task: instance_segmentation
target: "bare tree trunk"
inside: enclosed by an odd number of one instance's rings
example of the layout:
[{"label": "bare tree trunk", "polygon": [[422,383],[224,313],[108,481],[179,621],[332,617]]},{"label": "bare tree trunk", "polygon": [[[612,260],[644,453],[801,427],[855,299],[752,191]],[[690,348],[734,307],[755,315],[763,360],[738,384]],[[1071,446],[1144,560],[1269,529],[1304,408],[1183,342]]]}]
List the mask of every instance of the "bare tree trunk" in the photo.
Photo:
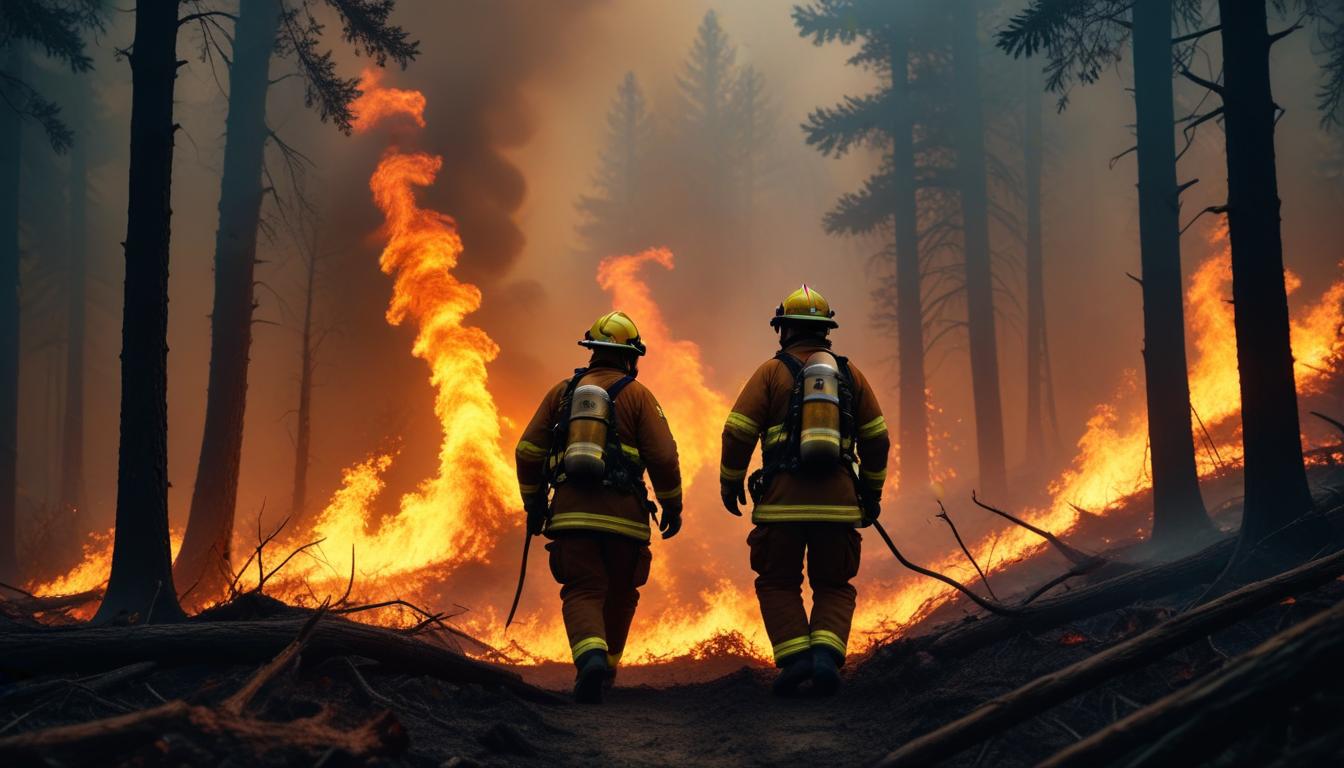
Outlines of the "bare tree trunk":
[{"label": "bare tree trunk", "polygon": [[306,481],[310,458],[312,381],[315,352],[312,331],[312,322],[318,255],[318,250],[315,236],[312,251],[308,258],[304,316],[302,334],[301,364],[297,418],[294,471],[291,507],[291,518],[302,519],[306,510]]},{"label": "bare tree trunk", "polygon": [[167,330],[171,208],[171,184],[174,132],[173,101],[176,72],[177,0],[139,0],[135,9],[135,37],[129,58],[132,71],[132,102],[128,218],[122,334],[120,428],[116,522],[111,572],[107,592],[93,620],[99,624],[126,619],[164,622],[183,617],[173,585],[168,525],[167,488]]},{"label": "bare tree trunk", "polygon": [[1001,497],[1007,491],[1007,483],[994,302],[994,288],[988,230],[988,199],[979,67],[978,15],[973,0],[957,0],[953,37],[955,121],[954,137],[963,217],[968,327],[973,396],[976,424],[979,486],[987,498]]},{"label": "bare tree trunk", "polygon": [[1029,69],[1025,80],[1024,119],[1024,155],[1026,218],[1026,268],[1027,314],[1026,337],[1027,350],[1026,371],[1026,457],[1029,462],[1041,460],[1048,455],[1043,408],[1044,381],[1050,376],[1047,367],[1044,292],[1041,196],[1043,153],[1041,89],[1034,69]]},{"label": "bare tree trunk", "polygon": [[1171,49],[1172,0],[1138,0],[1133,7],[1133,45],[1137,138],[1139,217],[1143,304],[1145,377],[1154,508],[1152,539],[1158,542],[1177,542],[1212,528],[1200,492],[1195,460],[1186,354],[1180,250],[1179,196],[1177,183]]},{"label": "bare tree trunk", "polygon": [[[1244,453],[1245,499],[1242,533],[1248,543],[1258,542],[1288,525],[1313,508],[1303,461],[1285,285],[1274,139],[1275,106],[1271,91],[1266,7],[1264,1],[1220,0],[1225,75],[1223,93],[1228,179],[1228,218],[1232,255],[1234,317],[1240,378]],[[1309,536],[1293,537],[1310,547]]]},{"label": "bare tree trunk", "polygon": [[88,122],[91,111],[87,105],[93,94],[83,76],[76,79],[77,96],[74,114],[82,131],[71,148],[68,190],[69,194],[68,213],[70,245],[67,269],[67,333],[64,405],[61,432],[60,482],[58,496],[61,511],[72,524],[83,505],[84,415],[84,397],[88,252],[87,219],[89,136],[93,129]]},{"label": "bare tree trunk", "polygon": [[[16,476],[20,317],[19,292],[19,215],[21,148],[21,117],[16,110],[19,103],[17,95],[10,95],[7,103],[0,103],[0,580],[12,584],[20,581],[17,559],[17,497]],[[7,77],[16,79],[21,76],[22,54],[17,43],[11,41],[5,65]]]},{"label": "bare tree trunk", "polygon": [[900,487],[902,491],[920,492],[927,488],[930,478],[924,360],[925,352],[915,170],[913,114],[909,96],[909,38],[901,32],[894,32],[890,37],[891,105],[893,120],[891,131],[892,213],[896,265],[898,353],[899,375]]},{"label": "bare tree trunk", "polygon": [[254,296],[254,271],[262,194],[262,168],[267,137],[266,98],[269,85],[269,64],[279,26],[280,10],[279,0],[245,0],[241,1],[230,68],[230,94],[215,257],[215,292],[212,318],[211,355],[204,430],[186,534],[175,567],[175,579],[184,593],[190,589],[194,605],[214,598],[223,593],[228,577],[243,434]]}]

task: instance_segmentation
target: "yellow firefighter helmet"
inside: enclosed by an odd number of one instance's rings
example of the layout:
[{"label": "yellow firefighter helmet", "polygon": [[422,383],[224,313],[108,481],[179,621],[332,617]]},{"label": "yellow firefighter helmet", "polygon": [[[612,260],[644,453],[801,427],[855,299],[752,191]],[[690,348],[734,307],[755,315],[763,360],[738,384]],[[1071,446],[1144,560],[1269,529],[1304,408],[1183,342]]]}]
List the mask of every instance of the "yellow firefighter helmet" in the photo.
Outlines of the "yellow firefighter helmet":
[{"label": "yellow firefighter helmet", "polygon": [[835,313],[831,310],[827,301],[822,295],[804,284],[792,293],[776,308],[774,317],[771,321],[771,325],[777,328],[785,321],[800,321],[821,323],[827,328],[837,328],[838,324],[833,319]]},{"label": "yellow firefighter helmet", "polygon": [[636,324],[622,311],[613,311],[597,319],[585,336],[578,344],[591,349],[612,348],[626,351],[641,356],[647,352],[642,342]]}]

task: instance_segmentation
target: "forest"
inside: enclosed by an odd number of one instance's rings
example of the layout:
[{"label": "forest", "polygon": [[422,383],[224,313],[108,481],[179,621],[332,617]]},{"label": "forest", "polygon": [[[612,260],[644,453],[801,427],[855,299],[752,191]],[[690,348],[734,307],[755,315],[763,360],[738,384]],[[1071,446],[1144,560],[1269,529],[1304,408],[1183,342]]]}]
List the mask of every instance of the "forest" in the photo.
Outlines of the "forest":
[{"label": "forest", "polygon": [[[1344,660],[1344,0],[176,0],[0,0],[0,765],[755,766],[1318,766],[1344,762],[1344,696],[1332,671]],[[591,397],[602,401],[595,480],[571,462]],[[835,459],[806,458],[823,399],[834,411]],[[814,372],[835,376],[835,396],[807,394]]]}]

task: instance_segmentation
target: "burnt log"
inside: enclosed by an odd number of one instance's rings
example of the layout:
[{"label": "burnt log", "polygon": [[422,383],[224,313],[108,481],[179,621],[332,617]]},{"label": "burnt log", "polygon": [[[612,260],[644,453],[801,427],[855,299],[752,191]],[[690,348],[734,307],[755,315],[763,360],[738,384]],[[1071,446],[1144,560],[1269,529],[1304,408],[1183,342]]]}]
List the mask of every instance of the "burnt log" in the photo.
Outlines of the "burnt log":
[{"label": "burnt log", "polygon": [[[1337,678],[1325,670],[1338,669],[1344,662],[1344,601],[1275,636],[1233,660],[1221,670],[1146,707],[1055,754],[1040,766],[1052,768],[1105,765],[1146,744],[1150,744],[1134,761],[1146,765],[1195,765],[1216,755],[1270,712],[1291,706],[1315,690],[1335,688]],[[1331,754],[1340,747],[1337,732],[1305,746],[1305,753]],[[1311,760],[1295,764],[1313,764]]]},{"label": "burnt log", "polygon": [[[266,661],[284,649],[306,622],[304,618],[229,622],[188,622],[179,624],[65,628],[36,632],[0,633],[0,671],[21,676],[60,671],[96,671],[110,669],[142,661],[155,661],[163,665],[211,663],[256,663]],[[353,655],[371,659],[390,670],[427,675],[459,684],[477,684],[507,689],[525,700],[541,703],[556,703],[559,697],[522,681],[520,676],[499,666],[471,659],[397,631],[328,617],[314,628],[303,653],[311,659]]]},{"label": "burnt log", "polygon": [[1220,574],[1235,548],[1235,539],[1227,538],[1187,557],[1167,563],[1126,573],[1049,598],[1043,598],[1009,616],[994,615],[969,617],[957,623],[944,626],[929,634],[901,640],[878,652],[878,657],[913,657],[920,653],[928,653],[941,660],[963,657],[979,649],[1022,633],[1038,633],[1135,603],[1160,597],[1212,581]]},{"label": "burnt log", "polygon": [[1238,621],[1295,593],[1316,588],[1344,574],[1344,549],[1265,580],[1249,584],[1218,599],[1167,620],[1141,634],[1058,671],[1040,677],[1011,692],[994,699],[960,719],[916,739],[888,754],[878,765],[889,768],[933,765],[1110,679],[1151,662],[1187,644]]}]

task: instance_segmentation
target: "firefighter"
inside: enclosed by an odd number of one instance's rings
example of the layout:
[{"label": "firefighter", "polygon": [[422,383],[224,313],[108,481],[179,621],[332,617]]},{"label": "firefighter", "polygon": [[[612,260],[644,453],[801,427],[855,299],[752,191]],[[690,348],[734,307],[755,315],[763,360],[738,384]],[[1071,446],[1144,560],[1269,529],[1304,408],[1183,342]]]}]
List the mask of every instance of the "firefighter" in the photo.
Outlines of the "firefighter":
[{"label": "firefighter", "polygon": [[642,585],[648,580],[650,565],[650,517],[655,508],[644,480],[646,470],[661,509],[658,525],[664,539],[671,539],[681,528],[682,493],[677,448],[663,412],[653,394],[636,380],[638,359],[646,353],[634,321],[617,310],[599,318],[578,344],[592,350],[589,364],[549,390],[516,447],[516,468],[530,534],[545,534],[551,572],[560,585],[564,621],[576,669],[575,698],[582,703],[600,703],[604,689],[614,682],[615,670],[625,646]]},{"label": "firefighter", "polygon": [[[889,446],[886,424],[873,390],[857,367],[832,352],[828,333],[838,326],[827,301],[805,284],[779,304],[771,323],[779,336],[780,350],[755,371],[736,400],[722,433],[721,494],[726,511],[740,517],[739,503],[746,503],[745,480],[753,502],[753,530],[747,538],[761,612],[779,672],[772,689],[776,695],[789,696],[810,679],[813,692],[827,696],[838,690],[856,598],[851,581],[859,569],[861,537],[856,528],[868,526],[879,517]],[[747,480],[747,468],[758,440],[762,446],[762,467]],[[804,560],[814,601],[810,618],[802,596]]]}]

